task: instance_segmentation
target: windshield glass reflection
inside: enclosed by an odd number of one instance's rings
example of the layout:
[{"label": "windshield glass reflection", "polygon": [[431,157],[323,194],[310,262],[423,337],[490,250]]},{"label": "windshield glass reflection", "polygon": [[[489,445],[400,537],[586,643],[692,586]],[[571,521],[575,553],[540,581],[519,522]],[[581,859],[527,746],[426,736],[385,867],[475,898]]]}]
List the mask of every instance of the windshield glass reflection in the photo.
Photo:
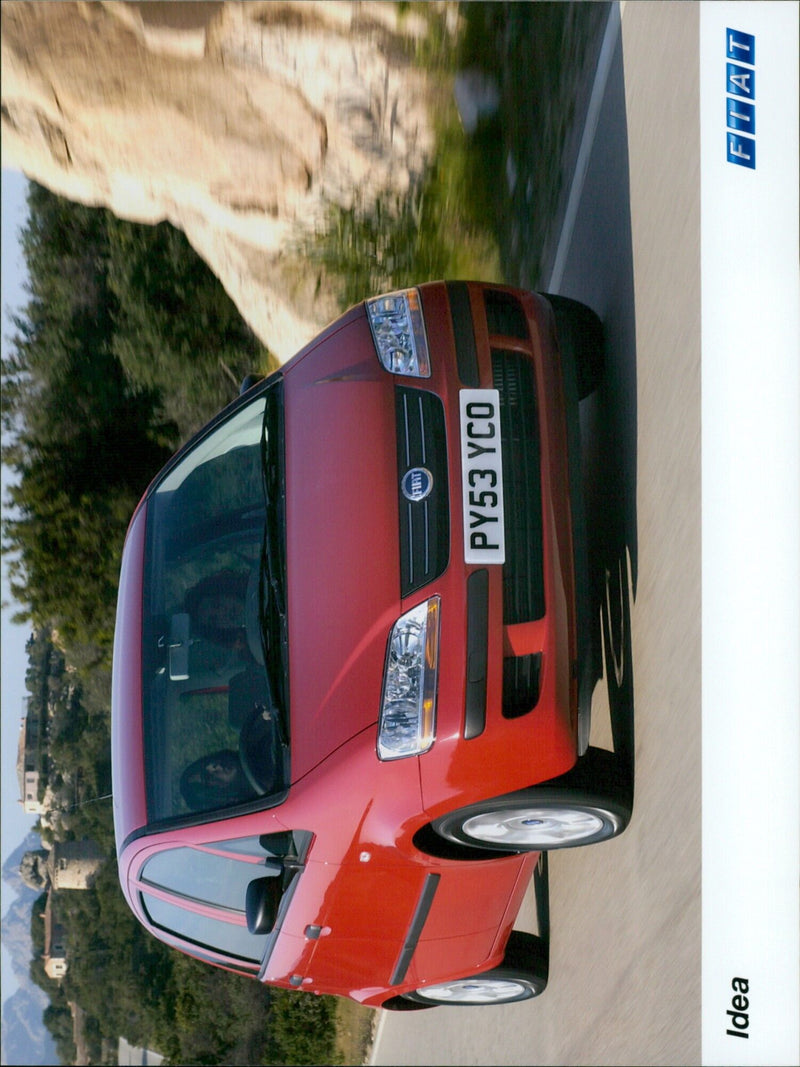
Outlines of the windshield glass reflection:
[{"label": "windshield glass reflection", "polygon": [[[283,529],[280,459],[281,386],[277,383],[220,423],[184,455],[157,486],[148,503],[148,534],[144,605],[143,694],[148,816],[150,822],[223,809],[262,798],[281,795],[288,785],[288,751],[286,747],[283,625],[268,625],[275,588],[282,589]],[[285,607],[280,602],[278,618],[285,620]]]}]

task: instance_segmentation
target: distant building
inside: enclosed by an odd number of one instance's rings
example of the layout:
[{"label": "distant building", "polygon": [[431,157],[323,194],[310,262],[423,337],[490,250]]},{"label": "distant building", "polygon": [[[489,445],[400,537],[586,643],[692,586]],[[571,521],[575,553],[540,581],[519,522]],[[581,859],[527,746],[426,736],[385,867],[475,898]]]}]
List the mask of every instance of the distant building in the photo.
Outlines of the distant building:
[{"label": "distant building", "polygon": [[49,888],[43,917],[45,928],[44,951],[44,969],[49,978],[59,981],[66,974],[68,967],[66,943],[66,930],[56,915],[56,905],[53,899],[53,891]]},{"label": "distant building", "polygon": [[17,773],[20,795],[20,801],[26,814],[41,815],[44,809],[39,799],[41,752],[43,726],[41,718],[35,714],[29,714],[30,702],[26,700],[24,704],[24,713],[21,721],[17,757]]},{"label": "distant building", "polygon": [[76,889],[86,889],[91,886],[97,873],[105,860],[105,856],[101,849],[91,840],[85,839],[80,841],[55,842],[50,850],[47,861],[47,868],[50,884],[53,890]]}]

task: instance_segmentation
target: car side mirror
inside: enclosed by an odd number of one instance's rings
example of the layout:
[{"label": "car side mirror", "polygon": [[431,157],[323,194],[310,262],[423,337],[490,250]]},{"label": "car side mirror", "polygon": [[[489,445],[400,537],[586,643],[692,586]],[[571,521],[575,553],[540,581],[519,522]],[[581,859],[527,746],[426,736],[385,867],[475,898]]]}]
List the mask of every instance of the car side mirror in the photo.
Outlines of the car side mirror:
[{"label": "car side mirror", "polygon": [[274,875],[253,879],[248,885],[246,894],[245,913],[248,931],[252,934],[260,935],[270,933],[274,927],[277,918],[282,892],[282,879]]},{"label": "car side mirror", "polygon": [[259,382],[263,380],[263,376],[252,373],[245,375],[240,385],[239,395],[242,395]]}]

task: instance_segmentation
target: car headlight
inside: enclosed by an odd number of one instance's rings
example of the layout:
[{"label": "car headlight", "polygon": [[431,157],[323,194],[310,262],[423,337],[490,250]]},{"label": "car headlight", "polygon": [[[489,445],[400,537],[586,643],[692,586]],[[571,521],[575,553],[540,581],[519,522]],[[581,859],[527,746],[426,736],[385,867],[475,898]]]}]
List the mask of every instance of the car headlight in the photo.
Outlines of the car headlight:
[{"label": "car headlight", "polygon": [[378,756],[385,761],[423,753],[431,747],[435,733],[440,598],[433,597],[405,614],[395,624],[390,635],[385,672],[378,735]]},{"label": "car headlight", "polygon": [[378,356],[384,367],[392,373],[417,377],[429,377],[431,373],[429,355],[419,293],[416,287],[395,292],[366,301],[366,309]]}]

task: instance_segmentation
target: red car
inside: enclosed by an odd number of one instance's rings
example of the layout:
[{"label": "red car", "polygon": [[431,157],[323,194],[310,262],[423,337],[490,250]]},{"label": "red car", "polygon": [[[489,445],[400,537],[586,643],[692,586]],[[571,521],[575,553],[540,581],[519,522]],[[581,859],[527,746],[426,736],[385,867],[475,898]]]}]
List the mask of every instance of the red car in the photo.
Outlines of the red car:
[{"label": "red car", "polygon": [[602,367],[602,328],[592,312],[570,301],[486,284],[431,283],[354,306],[275,374],[249,388],[179,452],[149,487],[130,524],[122,561],[114,655],[113,750],[115,820],[121,886],[135,914],[154,935],[192,956],[280,987],[347,996],[370,1006],[394,1007],[513,1002],[541,993],[547,978],[547,940],[512,929],[541,852],[614,837],[630,818],[630,796],[616,774],[613,754],[587,747],[591,685],[586,544],[579,478],[578,399],[592,388]]}]

